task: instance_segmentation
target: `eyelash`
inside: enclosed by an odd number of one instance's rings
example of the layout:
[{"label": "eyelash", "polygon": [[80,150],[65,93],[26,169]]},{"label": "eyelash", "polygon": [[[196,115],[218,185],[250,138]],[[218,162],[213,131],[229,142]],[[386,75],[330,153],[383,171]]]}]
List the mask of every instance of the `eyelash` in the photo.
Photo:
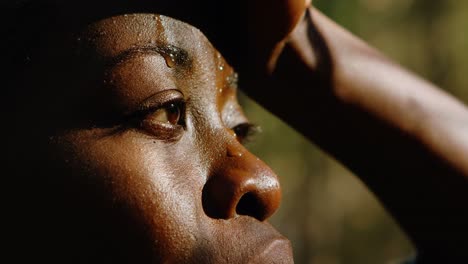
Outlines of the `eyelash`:
[{"label": "eyelash", "polygon": [[242,123],[233,127],[232,129],[236,135],[237,139],[241,144],[245,145],[253,141],[256,135],[261,132],[261,131],[260,127],[254,124],[248,123]]},{"label": "eyelash", "polygon": [[176,98],[172,100],[167,101],[157,106],[151,106],[143,108],[135,112],[128,118],[129,123],[132,127],[145,128],[145,123],[148,124],[152,121],[148,119],[150,119],[152,115],[156,114],[158,111],[171,108],[175,106],[179,111],[179,115],[178,120],[176,124],[164,123],[152,122],[158,130],[172,130],[181,128],[185,128],[185,100]]},{"label": "eyelash", "polygon": [[[155,122],[153,123],[154,127],[153,129],[147,129],[162,135],[165,137],[169,137],[171,132],[184,128],[185,128],[185,100],[176,98],[163,103],[157,106],[152,106],[141,109],[135,112],[128,118],[129,122],[128,122],[132,127],[136,127],[144,129],[148,126],[144,122],[151,123],[151,120],[148,120],[152,115],[163,109],[167,109],[174,106],[177,107],[180,112],[180,115],[177,124],[172,124]],[[246,145],[254,140],[256,135],[261,132],[261,128],[257,125],[250,123],[247,122],[236,125],[232,129],[236,135],[237,139],[241,144]]]}]

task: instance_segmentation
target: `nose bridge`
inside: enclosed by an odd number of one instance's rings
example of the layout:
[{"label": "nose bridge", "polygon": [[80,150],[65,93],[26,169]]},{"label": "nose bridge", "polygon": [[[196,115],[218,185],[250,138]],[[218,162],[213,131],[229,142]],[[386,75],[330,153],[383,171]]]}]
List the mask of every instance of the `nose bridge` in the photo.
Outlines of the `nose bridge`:
[{"label": "nose bridge", "polygon": [[229,219],[239,215],[248,215],[263,221],[272,215],[278,209],[281,198],[281,191],[278,179],[274,172],[262,161],[247,150],[233,137],[229,137],[224,146],[220,147],[221,154],[215,163],[203,190],[203,206],[207,215],[213,218]]}]

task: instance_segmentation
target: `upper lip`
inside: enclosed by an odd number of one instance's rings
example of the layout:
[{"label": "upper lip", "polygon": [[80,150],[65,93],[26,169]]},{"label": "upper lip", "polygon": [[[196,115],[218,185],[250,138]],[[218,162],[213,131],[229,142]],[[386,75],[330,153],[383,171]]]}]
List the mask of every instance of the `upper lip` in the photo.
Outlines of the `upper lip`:
[{"label": "upper lip", "polygon": [[[251,217],[245,216],[240,216],[228,221],[216,221],[216,227],[226,231],[220,233],[221,242],[225,242],[226,246],[218,249],[218,253],[226,260],[230,263],[263,263],[267,264],[280,263],[293,263],[292,249],[289,241],[267,222],[261,222]],[[232,232],[227,232],[228,230],[232,230]],[[218,260],[218,263],[223,262]]]},{"label": "upper lip", "polygon": [[290,241],[283,237],[279,238],[276,238],[272,240],[265,244],[265,246],[260,249],[257,254],[256,254],[250,259],[248,263],[256,264],[259,263],[293,263]]}]

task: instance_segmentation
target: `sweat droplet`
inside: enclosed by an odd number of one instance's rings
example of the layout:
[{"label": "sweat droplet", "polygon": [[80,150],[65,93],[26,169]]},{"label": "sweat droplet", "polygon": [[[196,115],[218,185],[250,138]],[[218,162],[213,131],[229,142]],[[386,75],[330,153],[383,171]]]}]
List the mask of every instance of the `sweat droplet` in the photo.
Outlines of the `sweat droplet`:
[{"label": "sweat droplet", "polygon": [[238,82],[238,74],[236,73],[235,73],[228,75],[226,78],[226,83],[227,83],[229,87],[236,88],[237,88]]},{"label": "sweat droplet", "polygon": [[230,157],[241,157],[243,156],[243,152],[242,151],[238,149],[233,146],[228,146],[227,149],[227,156]]},{"label": "sweat droplet", "polygon": [[171,53],[167,54],[163,54],[163,56],[165,60],[166,64],[169,68],[173,68],[175,65],[176,64],[175,59],[175,55]]},{"label": "sweat droplet", "polygon": [[154,18],[156,26],[156,35],[160,36],[160,40],[161,39],[164,41],[166,41],[167,38],[165,34],[165,29],[163,24],[162,21],[161,17],[158,15],[157,14]]}]

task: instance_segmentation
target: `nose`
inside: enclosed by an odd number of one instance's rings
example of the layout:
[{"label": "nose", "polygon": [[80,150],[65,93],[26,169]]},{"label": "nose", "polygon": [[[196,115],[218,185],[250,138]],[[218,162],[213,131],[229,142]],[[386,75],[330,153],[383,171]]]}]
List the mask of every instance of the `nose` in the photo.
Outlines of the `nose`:
[{"label": "nose", "polygon": [[221,219],[228,219],[233,218],[239,215],[245,215],[253,217],[260,221],[264,221],[269,217],[278,209],[281,199],[281,188],[277,176],[268,166],[255,156],[249,152],[239,142],[232,142],[226,147],[226,151],[215,165],[208,180],[203,189],[203,207],[206,213],[209,217]]}]

